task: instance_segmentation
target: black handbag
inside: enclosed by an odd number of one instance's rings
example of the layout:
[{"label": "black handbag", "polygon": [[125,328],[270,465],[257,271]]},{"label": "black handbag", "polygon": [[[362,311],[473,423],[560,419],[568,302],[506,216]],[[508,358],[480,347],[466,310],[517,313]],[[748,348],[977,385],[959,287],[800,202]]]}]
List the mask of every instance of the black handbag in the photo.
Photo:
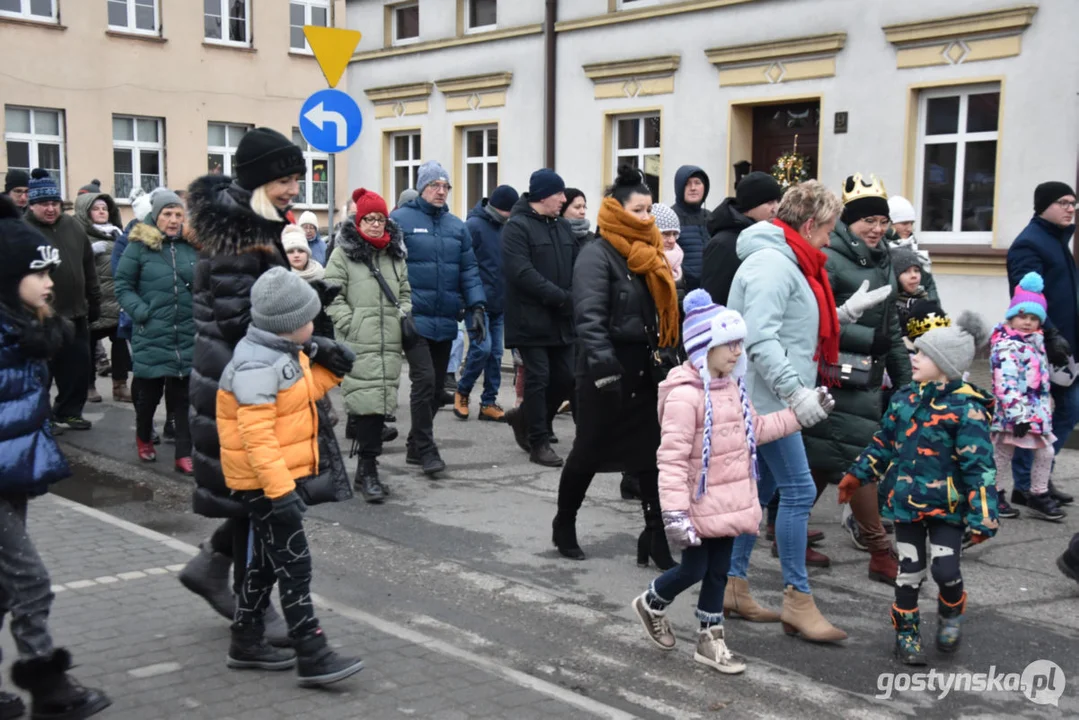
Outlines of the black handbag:
[{"label": "black handbag", "polygon": [[316,404],[319,422],[318,433],[319,459],[318,474],[299,479],[296,484],[296,492],[307,506],[349,500],[354,496],[347,469],[327,410],[324,402],[320,401]]},{"label": "black handbag", "polygon": [[390,303],[396,307],[401,315],[400,320],[402,347],[405,352],[410,351],[417,343],[420,337],[411,313],[405,313],[393,292],[379,269],[369,258],[366,265],[379,284],[382,291]]},{"label": "black handbag", "polygon": [[681,364],[683,360],[677,347],[665,348],[658,347],[658,317],[656,328],[645,328],[648,338],[650,362],[650,371],[653,380],[657,385],[665,380],[670,371]]},{"label": "black handbag", "polygon": [[867,354],[846,352],[840,352],[836,364],[825,364],[824,371],[828,375],[827,379],[838,382],[840,387],[855,389],[866,389],[870,388],[870,382],[873,365],[873,357]]}]

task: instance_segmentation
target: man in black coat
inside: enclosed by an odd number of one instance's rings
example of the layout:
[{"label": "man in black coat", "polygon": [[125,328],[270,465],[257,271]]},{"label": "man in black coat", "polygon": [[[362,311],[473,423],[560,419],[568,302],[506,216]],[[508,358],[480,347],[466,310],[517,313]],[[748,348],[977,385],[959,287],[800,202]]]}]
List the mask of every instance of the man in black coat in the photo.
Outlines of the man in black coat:
[{"label": "man in black coat", "polygon": [[506,284],[505,325],[506,347],[519,349],[525,368],[524,401],[520,409],[507,412],[506,417],[520,446],[529,451],[532,462],[549,467],[560,467],[564,462],[550,446],[551,424],[560,404],[571,396],[573,388],[573,345],[575,338],[571,289],[573,269],[578,250],[578,243],[568,223],[560,214],[565,198],[565,183],[553,170],[541,169],[532,174],[528,192],[517,202],[503,231],[503,264]]},{"label": "man in black coat", "polygon": [[706,290],[717,304],[726,305],[734,277],[741,263],[736,252],[737,239],[742,231],[760,221],[769,221],[774,218],[783,193],[777,180],[769,174],[757,171],[747,175],[738,184],[735,197],[728,197],[712,212],[707,228],[712,237],[704,247],[701,287]]}]

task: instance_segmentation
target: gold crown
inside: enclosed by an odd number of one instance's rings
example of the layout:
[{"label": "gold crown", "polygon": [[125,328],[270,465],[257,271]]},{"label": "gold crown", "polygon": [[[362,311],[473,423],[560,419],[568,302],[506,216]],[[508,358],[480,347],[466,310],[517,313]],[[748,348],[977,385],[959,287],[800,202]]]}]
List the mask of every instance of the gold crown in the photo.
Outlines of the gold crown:
[{"label": "gold crown", "polygon": [[913,340],[936,328],[951,327],[951,320],[946,316],[939,316],[935,313],[931,313],[923,318],[912,318],[908,321],[906,329],[908,337]]},{"label": "gold crown", "polygon": [[856,199],[871,197],[876,197],[887,199],[887,194],[883,182],[874,175],[869,175],[870,181],[866,183],[861,173],[856,173],[852,176],[848,177],[844,185],[842,200],[845,205]]}]

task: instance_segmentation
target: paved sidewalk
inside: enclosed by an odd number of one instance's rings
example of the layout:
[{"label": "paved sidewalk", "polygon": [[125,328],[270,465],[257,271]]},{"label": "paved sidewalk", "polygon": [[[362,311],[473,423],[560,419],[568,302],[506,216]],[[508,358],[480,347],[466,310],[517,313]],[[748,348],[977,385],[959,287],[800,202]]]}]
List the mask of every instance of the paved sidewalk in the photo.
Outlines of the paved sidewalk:
[{"label": "paved sidewalk", "polygon": [[[240,720],[270,720],[278,718],[426,718],[450,720],[470,718],[629,718],[633,716],[537,678],[510,669],[400,625],[318,598],[320,619],[333,645],[362,655],[367,668],[357,676],[320,691],[298,688],[292,674],[227,670],[224,662],[228,639],[227,623],[181,586],[175,576],[195,549],[181,542],[58,497],[48,496],[31,502],[30,531],[50,571],[56,598],[50,623],[56,643],[70,649],[78,666],[73,675],[85,684],[105,689],[115,702],[102,718],[141,720],[165,718]],[[9,663],[17,656],[7,632],[0,643]]]}]

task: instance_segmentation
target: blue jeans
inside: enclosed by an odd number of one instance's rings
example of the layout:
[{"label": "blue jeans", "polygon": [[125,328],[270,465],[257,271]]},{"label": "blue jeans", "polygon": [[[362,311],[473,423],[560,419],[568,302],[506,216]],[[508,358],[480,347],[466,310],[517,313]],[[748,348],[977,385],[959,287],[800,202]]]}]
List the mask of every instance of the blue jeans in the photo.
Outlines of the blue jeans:
[{"label": "blue jeans", "polygon": [[501,361],[504,349],[503,344],[504,317],[503,313],[493,314],[488,313],[487,318],[487,335],[483,342],[477,342],[471,337],[463,371],[458,381],[458,392],[464,395],[469,395],[482,372],[484,376],[484,383],[481,401],[482,406],[494,405],[497,401],[501,380]]},{"label": "blue jeans", "polygon": [[447,372],[456,376],[462,365],[464,354],[464,349],[465,331],[462,323],[459,323],[457,334],[452,344],[448,363]]},{"label": "blue jeans", "polygon": [[[760,477],[757,496],[766,503],[779,488],[780,501],[775,530],[784,584],[804,593],[810,593],[805,561],[809,515],[816,497],[816,489],[810,470],[801,432],[760,446],[758,450]],[[730,575],[746,579],[750,557],[757,535],[740,535],[734,542]]]},{"label": "blue jeans", "polygon": [[[1079,422],[1079,381],[1070,387],[1050,386],[1055,405],[1052,421],[1052,427],[1056,440],[1054,450],[1059,452],[1076,426]],[[1012,464],[1012,469],[1015,489],[1025,492],[1030,492],[1030,479],[1033,455],[1028,449],[1016,448]]]},{"label": "blue jeans", "polygon": [[734,542],[733,537],[701,538],[701,545],[683,549],[681,563],[655,579],[650,588],[652,594],[664,605],[668,605],[681,593],[701,581],[701,586],[696,613],[697,618],[707,626],[721,624],[723,617],[723,602]]}]

